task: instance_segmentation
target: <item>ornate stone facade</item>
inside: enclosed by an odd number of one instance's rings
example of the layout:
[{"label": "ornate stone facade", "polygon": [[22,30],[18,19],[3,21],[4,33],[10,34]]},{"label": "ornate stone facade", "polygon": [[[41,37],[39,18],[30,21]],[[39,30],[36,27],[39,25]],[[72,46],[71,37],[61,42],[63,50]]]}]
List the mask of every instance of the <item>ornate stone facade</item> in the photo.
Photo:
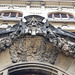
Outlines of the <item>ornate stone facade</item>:
[{"label": "ornate stone facade", "polygon": [[[75,43],[74,45],[75,39],[75,34],[72,33],[61,29],[62,28],[56,28],[49,24],[49,23],[46,19],[46,22],[43,22],[44,18],[40,16],[36,15],[31,15],[26,17],[25,18],[26,22],[24,22],[21,20],[19,24],[15,25],[14,27],[9,29],[8,31],[8,29],[4,31],[5,30],[1,31],[1,33],[0,34],[3,35],[9,34],[8,37],[4,37],[2,38],[0,44],[1,42],[0,47],[1,48],[0,51],[1,51],[8,47],[9,46],[13,44],[13,41],[21,37],[21,36],[32,35],[32,36],[39,35],[44,37],[49,40],[49,42],[53,44],[54,47],[56,47],[56,51],[57,50],[64,53],[64,54],[68,56],[69,55],[73,56],[74,58],[75,56]],[[39,23],[41,24],[38,24]]]},{"label": "ornate stone facade", "polygon": [[[37,15],[30,15],[25,17],[24,18],[24,22],[21,18],[21,21],[17,24],[13,26],[15,27],[11,27],[1,30],[0,35],[1,35],[0,44],[0,52],[5,51],[3,50],[8,50],[9,52],[10,58],[13,64],[14,63],[27,62],[27,63],[32,61],[33,62],[40,62],[40,66],[41,62],[44,63],[44,62],[47,63],[55,65],[56,59],[57,61],[58,56],[60,53],[60,52],[66,55],[66,57],[68,56],[72,56],[72,58],[75,57],[75,34],[72,33],[61,29],[62,28],[56,28],[50,24],[49,24],[48,20],[41,16]],[[58,69],[55,75],[57,75],[57,73],[61,74],[60,73]],[[65,73],[66,75],[68,74],[62,71],[61,75]],[[31,63],[31,66],[33,66],[33,63]],[[48,72],[50,72],[49,69]],[[53,73],[52,71],[51,73]],[[30,69],[30,66],[29,67]]]},{"label": "ornate stone facade", "polygon": [[22,62],[26,61],[24,62],[33,61],[37,62],[37,61],[41,62],[45,62],[49,63],[54,64],[57,57],[58,53],[55,46],[54,48],[53,45],[49,42],[48,41],[48,40],[40,36],[24,36],[26,37],[22,37],[14,41],[13,44],[9,49],[12,61],[12,62],[16,63],[17,62],[23,61]]}]

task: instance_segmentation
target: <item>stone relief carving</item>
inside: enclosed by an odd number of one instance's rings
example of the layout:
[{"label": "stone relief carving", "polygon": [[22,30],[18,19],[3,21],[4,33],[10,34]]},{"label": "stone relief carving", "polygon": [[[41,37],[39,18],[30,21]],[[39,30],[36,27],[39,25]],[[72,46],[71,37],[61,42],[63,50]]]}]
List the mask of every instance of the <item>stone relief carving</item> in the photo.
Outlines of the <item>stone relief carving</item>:
[{"label": "stone relief carving", "polygon": [[28,37],[18,39],[14,41],[13,45],[9,48],[9,49],[11,56],[12,62],[14,62],[14,63],[22,61],[23,62],[24,61],[28,62],[26,61],[34,61],[47,62],[53,64],[54,64],[57,57],[58,53],[55,47],[54,48],[52,44],[47,41],[49,40],[46,40],[42,37],[38,36],[34,37],[26,36]]},{"label": "stone relief carving", "polygon": [[[20,52],[22,56],[28,53],[23,52],[23,55],[21,52],[22,44],[20,47],[18,52],[17,53],[11,49],[15,48],[17,51],[17,47],[16,49],[15,46],[16,45],[12,45],[14,41],[15,40],[19,39],[17,38],[25,37],[27,35],[36,36],[34,35],[38,36],[37,35],[43,36],[46,40],[47,38],[51,44],[52,43],[55,48],[56,46],[56,50],[60,52],[62,52],[66,55],[68,55],[66,56],[70,55],[74,57],[75,57],[75,34],[72,33],[61,29],[62,28],[56,28],[49,24],[48,20],[45,21],[47,22],[43,22],[44,18],[40,16],[36,15],[29,15],[31,16],[26,16],[25,18],[26,22],[24,22],[21,20],[19,24],[16,25],[8,30],[8,27],[7,29],[0,32],[0,36],[1,35],[9,34],[8,37],[5,37],[1,38],[0,43],[0,51],[4,51],[3,50],[11,45],[13,46],[10,47],[11,52],[10,53],[12,57],[12,60],[16,60],[12,62],[15,62],[20,61],[21,55],[20,57]],[[36,53],[36,49],[34,49],[34,53]],[[47,59],[44,58],[40,61],[45,60]],[[32,50],[26,49],[27,51],[31,51]],[[46,53],[47,53],[46,51],[44,55],[48,56],[47,55]],[[27,58],[23,60],[26,61],[27,61],[27,59]],[[41,49],[40,47],[41,51],[46,49]],[[24,59],[26,57],[25,55]],[[49,60],[48,60],[49,62],[51,61]],[[43,48],[45,47],[44,45]],[[30,47],[32,47],[31,45]],[[14,57],[13,55],[14,53]],[[42,58],[42,55],[41,56]],[[51,62],[52,64],[52,61]]]}]

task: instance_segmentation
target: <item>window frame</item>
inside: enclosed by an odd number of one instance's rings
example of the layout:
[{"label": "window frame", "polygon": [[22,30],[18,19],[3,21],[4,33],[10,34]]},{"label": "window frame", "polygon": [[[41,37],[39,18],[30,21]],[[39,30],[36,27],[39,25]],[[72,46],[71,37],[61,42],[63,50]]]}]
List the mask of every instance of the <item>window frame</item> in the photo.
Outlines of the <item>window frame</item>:
[{"label": "window frame", "polygon": [[[48,18],[56,20],[72,20],[70,19],[75,20],[75,16],[69,13],[61,12],[52,12],[54,13],[49,13],[48,15]],[[67,16],[63,18],[62,15],[63,13],[64,14]],[[55,17],[55,14],[59,14],[58,17]],[[49,16],[50,15],[52,15],[52,18],[50,17]],[[74,18],[70,18],[70,14],[71,16]]]},{"label": "window frame", "polygon": [[[7,11],[6,12],[4,11],[2,12],[0,12],[1,13],[0,18],[20,18],[24,15],[23,14],[19,12],[15,12]],[[9,13],[9,15],[8,16],[4,16],[5,13]],[[13,17],[11,17],[12,13],[15,13],[15,16]],[[19,17],[19,14],[21,14],[21,17]]]}]

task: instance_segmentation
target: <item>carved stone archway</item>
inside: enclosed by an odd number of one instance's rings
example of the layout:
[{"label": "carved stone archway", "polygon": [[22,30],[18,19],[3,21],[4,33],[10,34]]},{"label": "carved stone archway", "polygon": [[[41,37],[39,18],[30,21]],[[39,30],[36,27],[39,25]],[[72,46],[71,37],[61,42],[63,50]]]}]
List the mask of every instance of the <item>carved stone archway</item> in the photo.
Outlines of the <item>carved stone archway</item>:
[{"label": "carved stone archway", "polygon": [[[72,33],[61,29],[62,28],[56,28],[53,26],[49,24],[48,19],[47,21],[44,17],[36,15],[30,15],[23,18],[26,20],[24,23],[22,19],[19,24],[14,25],[14,27],[11,27],[1,31],[0,34],[1,35],[0,38],[1,38],[0,43],[0,52],[4,51],[4,50],[8,49],[10,53],[9,52],[12,62],[13,63],[26,62],[26,63],[16,64],[17,65],[12,65],[7,68],[9,75],[13,73],[15,74],[13,75],[17,75],[14,73],[18,72],[17,73],[25,72],[22,74],[26,73],[27,74],[31,73],[31,74],[36,72],[36,74],[54,75],[70,75],[66,73],[66,72],[59,69],[53,66],[48,65],[45,63],[54,64],[55,64],[56,59],[59,53],[61,52],[65,54],[66,56],[70,56],[75,57],[75,34]],[[27,63],[29,62],[31,61],[35,63]],[[45,20],[46,20],[46,22],[42,21]],[[45,64],[42,63],[44,62]],[[39,70],[39,74],[38,72]],[[37,63],[38,62],[40,63]]]},{"label": "carved stone archway", "polygon": [[3,72],[0,74],[5,75],[70,75],[70,74],[59,68],[57,68],[57,67],[47,63],[35,62],[27,62],[25,63],[26,62],[22,63],[12,64],[12,65],[5,68],[1,70]]}]

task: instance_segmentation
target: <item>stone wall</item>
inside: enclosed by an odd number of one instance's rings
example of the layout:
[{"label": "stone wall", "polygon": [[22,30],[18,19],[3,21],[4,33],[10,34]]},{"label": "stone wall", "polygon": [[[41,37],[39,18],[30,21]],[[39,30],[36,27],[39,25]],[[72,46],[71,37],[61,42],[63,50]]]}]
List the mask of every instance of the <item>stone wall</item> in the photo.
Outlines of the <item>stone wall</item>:
[{"label": "stone wall", "polygon": [[0,53],[0,69],[1,69],[11,64],[12,64],[9,52],[9,51],[8,47],[6,50]]}]

